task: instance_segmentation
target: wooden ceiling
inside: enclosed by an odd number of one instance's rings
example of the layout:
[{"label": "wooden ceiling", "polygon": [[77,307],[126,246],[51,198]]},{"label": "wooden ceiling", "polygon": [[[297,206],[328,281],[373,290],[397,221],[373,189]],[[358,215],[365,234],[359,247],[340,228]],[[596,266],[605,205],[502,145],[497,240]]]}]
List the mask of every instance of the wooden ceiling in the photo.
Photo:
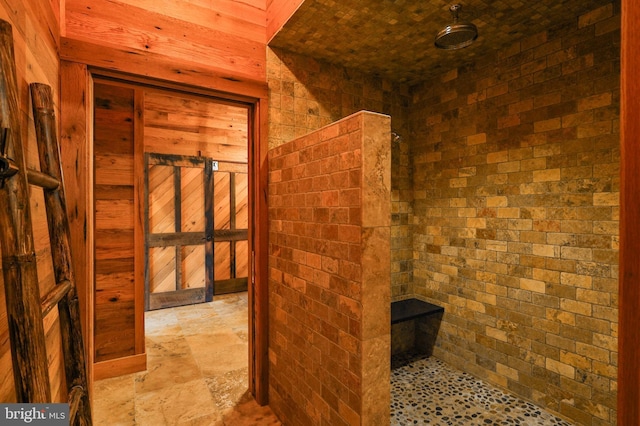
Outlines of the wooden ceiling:
[{"label": "wooden ceiling", "polygon": [[575,26],[581,15],[603,6],[615,8],[614,13],[619,12],[621,3],[617,0],[591,0],[461,0],[462,7],[459,17],[460,22],[472,22],[478,27],[479,36],[475,43],[464,49],[453,51],[445,51],[435,48],[434,41],[437,32],[453,21],[448,7],[457,0],[305,0],[296,12],[273,38],[268,45],[379,75],[397,82],[415,83],[429,79],[434,75],[472,62],[481,57],[547,30],[554,31],[569,25]]}]

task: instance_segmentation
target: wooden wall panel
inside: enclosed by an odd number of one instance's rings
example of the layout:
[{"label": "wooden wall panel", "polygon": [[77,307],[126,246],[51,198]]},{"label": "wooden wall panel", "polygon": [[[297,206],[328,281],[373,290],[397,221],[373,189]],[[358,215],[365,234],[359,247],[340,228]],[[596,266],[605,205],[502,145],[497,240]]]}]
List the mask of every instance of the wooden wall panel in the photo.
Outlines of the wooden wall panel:
[{"label": "wooden wall panel", "polygon": [[[41,82],[51,86],[56,97],[59,92],[59,59],[57,54],[59,47],[59,20],[55,0],[44,2],[37,0],[3,0],[0,4],[0,18],[10,23],[13,28],[13,32],[21,123],[22,139],[27,145],[26,157],[29,167],[39,168],[35,137],[35,130],[31,113],[31,106],[28,88],[28,83]],[[41,190],[34,190],[34,195],[30,202],[32,213],[35,246],[41,293],[54,286],[49,246],[47,226]],[[15,402],[13,375],[6,310],[4,283],[0,272],[0,402]],[[67,398],[61,395],[64,374],[61,370],[60,337],[56,309],[45,318],[46,343],[50,361],[50,377],[52,381],[52,397],[54,401],[61,401]],[[54,108],[60,108],[57,102]]]},{"label": "wooden wall panel", "polygon": [[247,162],[248,119],[246,108],[212,101],[206,98],[148,90],[145,93],[144,133],[145,137],[145,152],[210,157],[220,161]]},{"label": "wooden wall panel", "polygon": [[100,362],[136,354],[135,339],[134,221],[134,174],[133,170],[134,136],[134,89],[97,81],[94,87],[95,107],[94,111],[95,219],[95,361]]},{"label": "wooden wall panel", "polygon": [[91,140],[92,128],[92,112],[87,110],[87,99],[92,99],[92,86],[86,66],[67,62],[61,62],[60,90],[64,97],[60,110],[60,126],[61,160],[65,182],[70,182],[65,188],[70,229],[70,242],[79,300],[81,308],[83,333],[85,345],[85,357],[87,365],[87,375],[90,391],[93,383],[93,324],[94,290],[89,284],[93,281],[93,250],[89,249],[93,244],[93,231],[91,226],[93,215],[92,203],[93,197],[93,173],[89,172],[88,162],[92,156],[92,144],[86,142]]},{"label": "wooden wall panel", "polygon": [[[264,4],[253,5],[249,2],[233,1],[228,0],[212,2],[180,0],[145,0],[141,1],[125,0],[67,0],[65,14],[65,36],[68,40],[103,46],[108,49],[127,49],[143,56],[165,57],[164,61],[179,67],[186,64],[196,64],[208,69],[213,69],[259,81],[266,80],[265,19],[266,15]],[[120,70],[130,72],[126,61],[114,65]]]}]

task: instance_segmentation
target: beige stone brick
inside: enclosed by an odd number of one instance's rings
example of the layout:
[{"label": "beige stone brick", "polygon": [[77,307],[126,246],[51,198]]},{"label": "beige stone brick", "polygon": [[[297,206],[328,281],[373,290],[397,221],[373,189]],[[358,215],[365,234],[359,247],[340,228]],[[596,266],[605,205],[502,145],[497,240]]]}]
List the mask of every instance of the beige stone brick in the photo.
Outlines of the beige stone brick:
[{"label": "beige stone brick", "polygon": [[507,340],[507,334],[504,330],[500,330],[496,328],[487,326],[485,330],[485,332],[487,336],[500,341],[506,342]]},{"label": "beige stone brick", "polygon": [[509,155],[507,150],[496,152],[495,152],[487,154],[487,162],[488,164],[497,163],[507,162],[509,159]]},{"label": "beige stone brick", "polygon": [[547,132],[553,130],[559,129],[563,126],[560,118],[553,118],[550,119],[538,121],[534,123],[534,132],[536,133]]},{"label": "beige stone brick", "polygon": [[486,143],[487,139],[486,133],[478,133],[478,134],[467,136],[467,145],[477,145]]},{"label": "beige stone brick", "polygon": [[564,310],[552,309],[548,308],[550,309],[546,309],[546,318],[552,321],[556,321],[563,324],[574,326],[576,323],[576,316],[574,313],[568,312]]},{"label": "beige stone brick", "polygon": [[596,234],[615,235],[619,235],[619,221],[593,221],[593,233]]},{"label": "beige stone brick", "polygon": [[577,128],[577,137],[581,139],[595,137],[603,135],[610,134],[612,130],[612,122],[608,120],[604,121],[601,121],[588,124],[580,125]]},{"label": "beige stone brick", "polygon": [[560,308],[572,313],[588,316],[592,315],[592,306],[590,303],[580,302],[574,300],[566,299],[560,299]]},{"label": "beige stone brick", "polygon": [[519,373],[516,369],[500,363],[496,363],[496,373],[502,376],[512,380],[517,381],[519,380]]},{"label": "beige stone brick", "polygon": [[559,283],[560,277],[560,273],[557,271],[552,271],[545,269],[538,268],[534,268],[532,272],[533,279],[539,280],[550,283]]},{"label": "beige stone brick", "polygon": [[508,198],[505,196],[494,196],[492,197],[487,197],[486,200],[486,206],[489,207],[506,207],[508,204]]},{"label": "beige stone brick", "polygon": [[497,217],[502,218],[519,218],[520,216],[520,208],[513,207],[509,208],[510,207],[506,207],[504,208],[498,208],[497,211]]},{"label": "beige stone brick", "polygon": [[576,345],[576,353],[590,358],[590,359],[602,362],[610,362],[610,351],[605,349],[594,346],[594,345],[577,342]]},{"label": "beige stone brick", "polygon": [[560,356],[559,360],[578,369],[585,370],[591,370],[592,360],[589,358],[575,353],[575,349],[570,351],[564,350],[560,351]]},{"label": "beige stone brick", "polygon": [[509,229],[516,230],[532,230],[532,227],[533,221],[529,219],[509,219],[508,225]]},{"label": "beige stone brick", "polygon": [[598,347],[608,350],[612,352],[616,352],[618,348],[618,339],[615,337],[610,335],[606,335],[598,333],[593,333],[593,344]]},{"label": "beige stone brick", "polygon": [[588,289],[592,288],[592,277],[587,275],[581,275],[565,272],[560,273],[560,282],[564,285],[575,287],[578,287],[584,289]]},{"label": "beige stone brick", "polygon": [[508,161],[510,162],[505,162],[498,164],[498,169],[496,170],[500,173],[511,173],[520,171],[520,162],[518,161]]},{"label": "beige stone brick", "polygon": [[593,307],[593,317],[606,320],[613,322],[617,322],[618,316],[618,309],[612,307],[608,307],[595,305]]},{"label": "beige stone brick", "polygon": [[566,338],[553,334],[547,333],[546,336],[545,343],[551,346],[558,348],[562,350],[574,352],[575,350],[575,342],[571,339]]},{"label": "beige stone brick", "polygon": [[465,198],[453,198],[449,200],[449,205],[452,207],[467,207],[467,199]]},{"label": "beige stone brick", "polygon": [[606,106],[611,105],[612,99],[611,92],[605,92],[578,100],[578,104],[577,107],[578,111],[589,110]]},{"label": "beige stone brick", "polygon": [[533,109],[533,98],[529,98],[509,105],[509,115],[513,115],[528,111],[532,109]]},{"label": "beige stone brick", "polygon": [[534,231],[520,231],[520,241],[524,243],[539,244],[544,244],[546,241],[546,233],[542,232]]},{"label": "beige stone brick", "polygon": [[560,247],[552,245],[544,244],[533,244],[533,249],[532,253],[537,256],[554,257],[560,257]]},{"label": "beige stone brick", "polygon": [[481,218],[471,217],[466,220],[466,226],[470,228],[474,228],[479,229],[486,228],[486,218]]},{"label": "beige stone brick", "polygon": [[534,280],[532,279],[520,278],[520,288],[524,290],[533,291],[539,293],[546,293],[546,285],[544,281]]},{"label": "beige stone brick", "polygon": [[533,170],[533,182],[559,181],[561,177],[560,169],[548,169],[544,170]]},{"label": "beige stone brick", "polygon": [[534,158],[521,161],[521,169],[522,171],[545,170],[547,161],[546,157],[540,157],[538,158]]},{"label": "beige stone brick", "polygon": [[587,248],[571,247],[561,247],[561,257],[564,259],[572,259],[577,260],[588,261],[592,259],[593,251]]},{"label": "beige stone brick", "polygon": [[477,213],[477,212],[475,208],[458,208],[457,211],[457,215],[458,217],[462,217],[471,218],[476,217]]},{"label": "beige stone brick", "polygon": [[593,200],[594,206],[619,206],[619,199],[620,195],[619,192],[613,192],[609,193],[593,193]]},{"label": "beige stone brick", "polygon": [[545,364],[547,369],[553,372],[555,372],[569,378],[574,378],[575,374],[575,368],[572,366],[558,361],[553,359],[547,358]]},{"label": "beige stone brick", "polygon": [[454,188],[462,188],[467,186],[467,178],[454,178],[449,180],[449,187]]}]

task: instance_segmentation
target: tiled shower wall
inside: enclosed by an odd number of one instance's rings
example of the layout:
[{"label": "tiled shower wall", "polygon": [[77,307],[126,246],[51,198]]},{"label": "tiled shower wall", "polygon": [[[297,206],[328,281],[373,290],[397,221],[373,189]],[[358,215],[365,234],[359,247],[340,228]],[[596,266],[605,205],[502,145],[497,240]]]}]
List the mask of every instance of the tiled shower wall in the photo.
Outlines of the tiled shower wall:
[{"label": "tiled shower wall", "polygon": [[390,414],[390,176],[390,120],[388,116],[366,112],[361,112],[269,151],[269,325],[270,329],[269,360],[269,395],[271,408],[285,424],[316,425],[374,425],[388,423]]},{"label": "tiled shower wall", "polygon": [[407,119],[410,100],[408,87],[356,71],[276,49],[269,49],[267,55],[267,71],[270,95],[269,102],[269,147],[273,148],[362,110],[383,113],[391,116],[391,128],[402,138],[391,144],[392,202],[391,252],[392,260],[391,268],[392,298],[397,299],[412,293],[412,262],[411,233],[412,173],[410,157],[410,137]]},{"label": "tiled shower wall", "polygon": [[581,425],[615,424],[617,352],[617,306],[619,183],[619,91],[620,7],[617,1],[574,19],[570,25],[552,29],[513,44],[495,57],[477,61],[474,65],[455,69],[413,90],[410,122],[416,138],[412,146],[414,169],[414,293],[443,305],[446,311],[434,356],[555,411]]}]

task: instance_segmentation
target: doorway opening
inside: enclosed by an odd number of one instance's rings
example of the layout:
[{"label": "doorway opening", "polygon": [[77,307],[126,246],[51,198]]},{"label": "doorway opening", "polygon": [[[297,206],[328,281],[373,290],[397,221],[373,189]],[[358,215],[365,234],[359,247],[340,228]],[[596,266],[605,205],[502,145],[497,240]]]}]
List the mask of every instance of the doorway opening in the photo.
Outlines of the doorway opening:
[{"label": "doorway opening", "polygon": [[106,71],[93,73],[93,145],[92,149],[94,224],[95,250],[93,359],[97,378],[144,370],[147,363],[144,320],[145,310],[205,302],[221,294],[236,294],[246,307],[245,320],[249,374],[247,387],[261,403],[265,403],[265,393],[255,389],[265,375],[261,370],[261,346],[265,333],[256,332],[265,301],[260,298],[256,289],[260,280],[255,263],[256,236],[259,222],[255,217],[260,202],[257,189],[260,172],[258,137],[260,99],[229,97],[203,90],[152,84],[143,79],[127,80]]}]

